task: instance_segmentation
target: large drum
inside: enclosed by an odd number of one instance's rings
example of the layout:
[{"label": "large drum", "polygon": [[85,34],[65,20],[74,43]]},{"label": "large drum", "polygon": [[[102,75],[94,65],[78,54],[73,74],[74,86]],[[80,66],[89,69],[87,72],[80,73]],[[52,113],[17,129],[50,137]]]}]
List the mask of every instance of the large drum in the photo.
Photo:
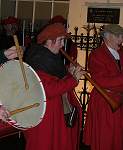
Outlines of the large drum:
[{"label": "large drum", "polygon": [[42,120],[44,116],[46,108],[46,98],[44,89],[41,81],[36,73],[28,64],[24,63],[24,69],[26,74],[27,80],[29,87],[27,90],[25,87],[24,80],[22,74],[19,62],[18,60],[11,60],[4,64],[0,67],[0,100],[2,104],[6,107],[9,112],[30,106],[35,105],[33,104],[37,103],[39,104],[35,107],[30,108],[18,113],[15,113],[9,118],[8,123],[16,128],[24,130],[30,128],[34,127],[39,124]]}]

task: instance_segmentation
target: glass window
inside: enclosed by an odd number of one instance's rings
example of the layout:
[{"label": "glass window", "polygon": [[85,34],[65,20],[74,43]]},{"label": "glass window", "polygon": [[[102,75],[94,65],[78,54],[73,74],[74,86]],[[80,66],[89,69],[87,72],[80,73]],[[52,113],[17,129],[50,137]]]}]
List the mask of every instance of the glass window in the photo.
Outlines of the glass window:
[{"label": "glass window", "polygon": [[53,16],[57,15],[61,15],[65,18],[67,18],[69,9],[69,3],[54,3],[54,10],[53,8],[54,12],[53,10]]},{"label": "glass window", "polygon": [[[32,20],[33,12],[33,2],[19,1],[18,4],[18,10],[17,8],[18,12],[17,10],[17,15],[19,19],[28,19]],[[28,11],[27,12],[27,10],[28,10]]]},{"label": "glass window", "polygon": [[15,3],[16,5],[15,1],[1,0],[1,8],[0,6],[1,10],[0,11],[1,11],[0,15],[2,19],[7,17],[10,16],[15,16]]},{"label": "glass window", "polygon": [[40,2],[36,2],[36,6],[35,9],[36,7],[35,12],[35,20],[34,29],[37,30],[38,30],[42,27],[50,20],[51,14],[52,4],[47,2],[47,3]]},{"label": "glass window", "polygon": [[[67,19],[69,8],[69,0],[59,0],[61,1],[57,0],[35,0],[35,4],[34,6],[34,2],[30,0],[24,0],[26,1],[20,0],[18,0],[17,17],[22,20],[27,20],[28,20],[28,24],[31,24],[32,19],[33,20],[32,29],[34,29],[36,31],[38,30],[43,26],[49,21],[51,17],[58,15],[62,15],[63,17]],[[27,21],[26,22],[27,25]]]}]

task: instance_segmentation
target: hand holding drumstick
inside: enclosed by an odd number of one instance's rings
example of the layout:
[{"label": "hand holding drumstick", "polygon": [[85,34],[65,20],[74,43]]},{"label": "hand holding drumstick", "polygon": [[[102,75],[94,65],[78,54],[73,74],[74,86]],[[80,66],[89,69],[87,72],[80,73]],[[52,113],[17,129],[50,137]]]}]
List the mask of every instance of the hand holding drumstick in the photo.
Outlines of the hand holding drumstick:
[{"label": "hand holding drumstick", "polygon": [[4,121],[2,122],[7,122],[10,116],[14,115],[15,114],[20,113],[24,111],[28,110],[32,108],[38,107],[40,104],[41,103],[33,103],[35,104],[24,106],[26,107],[19,108],[12,111],[8,111],[3,105],[0,105],[0,120]]},{"label": "hand holding drumstick", "polygon": [[7,121],[9,117],[9,113],[6,108],[2,105],[0,105],[0,120],[4,122],[8,122]]}]

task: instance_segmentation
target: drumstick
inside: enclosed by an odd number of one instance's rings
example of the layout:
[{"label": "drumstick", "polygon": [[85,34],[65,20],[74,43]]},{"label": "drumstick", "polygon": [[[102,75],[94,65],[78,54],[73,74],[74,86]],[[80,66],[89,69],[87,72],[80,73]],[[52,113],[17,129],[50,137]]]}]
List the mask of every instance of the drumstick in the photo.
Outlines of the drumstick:
[{"label": "drumstick", "polygon": [[[110,106],[113,112],[115,112],[120,106],[122,104],[117,102],[109,96],[108,95],[107,91],[106,90],[102,88],[93,81],[87,73],[85,74],[84,75],[91,84],[97,89],[100,94],[102,94],[102,95],[106,100]],[[72,60],[71,58],[64,50],[60,49],[60,50],[65,57],[75,66],[77,66],[77,63]]]},{"label": "drumstick", "polygon": [[25,88],[28,89],[29,89],[29,85],[28,84],[26,75],[23,63],[21,52],[22,50],[20,46],[19,47],[19,43],[16,35],[13,35],[14,40],[17,51],[18,56],[21,69],[24,81],[25,84]]},{"label": "drumstick", "polygon": [[9,112],[10,116],[11,116],[18,113],[25,111],[32,108],[37,107],[41,104],[39,103],[34,103],[34,104],[20,108]]}]

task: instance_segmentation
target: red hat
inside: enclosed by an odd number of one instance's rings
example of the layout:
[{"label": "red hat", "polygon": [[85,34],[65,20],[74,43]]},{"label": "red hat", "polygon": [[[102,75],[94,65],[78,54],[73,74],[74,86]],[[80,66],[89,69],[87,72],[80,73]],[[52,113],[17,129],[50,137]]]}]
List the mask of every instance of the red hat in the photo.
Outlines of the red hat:
[{"label": "red hat", "polygon": [[55,23],[53,24],[47,25],[41,32],[37,37],[37,43],[40,44],[49,39],[53,40],[60,36],[64,36],[67,37],[68,35],[68,34],[65,29],[63,25],[59,23]]},{"label": "red hat", "polygon": [[66,20],[63,16],[59,15],[55,16],[48,22],[51,24],[55,23],[59,23],[66,24]]},{"label": "red hat", "polygon": [[1,22],[3,25],[12,24],[17,24],[18,23],[18,19],[12,16],[9,16],[9,17],[1,21]]}]

